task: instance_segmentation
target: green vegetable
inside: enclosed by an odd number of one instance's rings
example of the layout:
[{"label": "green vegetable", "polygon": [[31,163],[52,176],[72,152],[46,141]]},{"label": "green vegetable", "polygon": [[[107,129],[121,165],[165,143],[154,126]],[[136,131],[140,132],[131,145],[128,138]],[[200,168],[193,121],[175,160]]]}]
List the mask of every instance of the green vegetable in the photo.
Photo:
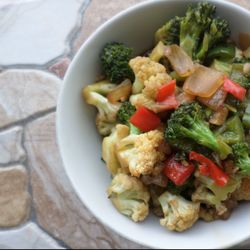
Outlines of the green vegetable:
[{"label": "green vegetable", "polygon": [[160,41],[167,45],[175,44],[179,44],[180,23],[181,19],[181,18],[177,16],[178,17],[175,17],[169,21],[159,29],[157,31],[155,35],[155,40],[157,44]]},{"label": "green vegetable", "polygon": [[230,35],[230,31],[229,24],[225,19],[216,18],[214,19],[213,19],[210,25],[209,30],[205,32],[205,35],[204,35],[202,44],[196,56],[196,57],[199,61],[203,61],[205,58],[207,54],[208,50],[216,44],[227,39]]},{"label": "green vegetable", "polygon": [[239,84],[243,87],[248,89],[249,87],[250,89],[250,77],[246,76],[243,71],[244,65],[245,64],[236,63],[238,64],[232,64],[232,69],[230,77],[233,81]]},{"label": "green vegetable", "polygon": [[232,146],[233,150],[233,154],[236,166],[240,169],[242,174],[250,175],[250,159],[249,155],[250,151],[249,146],[246,144],[248,143],[238,143]]},{"label": "green vegetable", "polygon": [[142,132],[139,129],[132,124],[131,124],[129,120],[130,120],[131,116],[135,113],[136,109],[129,101],[125,101],[127,102],[123,102],[119,110],[118,109],[117,118],[118,122],[126,125],[130,127],[130,133],[133,134],[139,134]]},{"label": "green vegetable", "polygon": [[250,104],[248,104],[244,115],[243,118],[243,124],[246,128],[250,128]]},{"label": "green vegetable", "polygon": [[191,5],[189,6],[187,11],[185,17],[181,19],[180,28],[180,46],[186,51],[188,55],[194,58],[196,58],[195,54],[199,46],[199,42],[204,32],[209,28],[216,10],[215,6],[207,2],[200,2],[196,5]]},{"label": "green vegetable", "polygon": [[229,63],[215,59],[211,65],[210,67],[216,70],[226,74],[228,77],[231,73],[232,69],[232,65]]},{"label": "green vegetable", "polygon": [[114,43],[110,43],[105,46],[101,53],[101,59],[102,67],[106,76],[107,76],[109,80],[113,83],[119,84],[120,83],[127,78],[131,80],[132,81],[134,81],[134,74],[128,63],[131,58],[133,50],[132,49],[125,46],[124,44],[113,42]]},{"label": "green vegetable", "polygon": [[233,59],[235,56],[235,46],[231,44],[221,44],[223,45],[219,45],[209,50],[207,56],[207,60],[212,61],[213,59],[217,59],[224,62],[226,61],[227,62],[233,60]]},{"label": "green vegetable", "polygon": [[244,129],[242,125],[241,121],[238,115],[235,115],[227,120],[225,124],[217,130],[215,134],[225,143],[231,145],[240,142],[244,141],[245,138]]},{"label": "green vegetable", "polygon": [[199,144],[219,153],[224,154],[225,152],[221,149],[216,137],[215,136],[204,119],[204,113],[202,108],[199,104],[194,102],[194,103],[183,105],[181,106],[173,113],[168,121],[167,127],[165,131],[165,137],[166,141],[172,141],[177,140],[190,139],[194,141]]}]

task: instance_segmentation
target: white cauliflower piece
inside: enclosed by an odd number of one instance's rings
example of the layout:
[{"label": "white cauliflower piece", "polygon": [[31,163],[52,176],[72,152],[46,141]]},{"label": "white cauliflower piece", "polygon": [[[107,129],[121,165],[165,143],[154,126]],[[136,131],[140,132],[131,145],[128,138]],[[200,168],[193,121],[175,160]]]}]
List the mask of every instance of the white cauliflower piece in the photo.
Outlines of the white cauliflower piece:
[{"label": "white cauliflower piece", "polygon": [[129,64],[133,71],[134,71],[135,77],[135,81],[133,84],[133,88],[132,92],[133,94],[137,94],[141,93],[144,88],[144,90],[145,94],[152,98],[155,98],[157,90],[159,89],[159,87],[168,82],[171,78],[167,73],[165,67],[159,63],[152,61],[150,58],[146,57],[137,57],[131,60],[130,60]]},{"label": "white cauliflower piece", "polygon": [[108,189],[108,193],[109,197],[113,204],[119,212],[127,216],[136,222],[144,220],[147,216],[149,212],[149,205],[150,195],[147,189],[140,180],[134,177],[129,176],[125,174],[117,174],[112,181],[111,185]]},{"label": "white cauliflower piece", "polygon": [[163,210],[164,216],[165,217],[160,220],[160,224],[168,229],[172,231],[176,231],[181,232],[188,229],[193,226],[193,224],[197,221],[199,217],[200,203],[196,203],[185,200],[184,198],[180,196],[174,195],[168,192],[166,192],[159,197],[159,201]]},{"label": "white cauliflower piece", "polygon": [[117,147],[117,154],[119,161],[124,168],[128,167],[131,174],[133,176],[139,177],[141,175],[147,175],[152,174],[157,163],[161,162],[165,159],[166,155],[170,153],[170,147],[165,143],[164,136],[163,132],[159,130],[154,130],[147,133],[142,134],[138,135],[130,135],[121,140]]},{"label": "white cauliflower piece", "polygon": [[106,137],[103,139],[102,148],[102,156],[109,170],[112,174],[113,175],[117,174],[118,171],[120,167],[121,167],[116,154],[116,146],[120,141],[122,139],[128,136],[129,134],[129,127],[124,125],[118,124],[112,132],[110,136]]}]

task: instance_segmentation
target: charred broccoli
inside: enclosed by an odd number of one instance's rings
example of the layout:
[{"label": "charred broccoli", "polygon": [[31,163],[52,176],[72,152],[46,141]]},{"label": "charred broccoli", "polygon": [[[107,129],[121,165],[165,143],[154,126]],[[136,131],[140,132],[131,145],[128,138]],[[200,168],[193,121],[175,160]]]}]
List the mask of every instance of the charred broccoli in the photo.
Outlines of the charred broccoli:
[{"label": "charred broccoli", "polygon": [[104,71],[105,74],[112,83],[116,83],[116,84],[120,83],[125,79],[127,78],[134,82],[134,74],[128,63],[131,58],[133,50],[132,49],[127,47],[123,44],[122,43],[112,42],[114,43],[110,43],[105,46],[101,53],[101,59],[102,67]]},{"label": "charred broccoli", "polygon": [[165,138],[167,141],[180,140],[187,138],[191,139],[199,144],[204,146],[212,150],[224,155],[225,154],[219,144],[215,136],[205,121],[203,113],[202,108],[197,102],[192,103],[180,106],[171,116],[168,122],[168,125],[165,131]]},{"label": "charred broccoli", "polygon": [[248,143],[238,143],[232,146],[233,150],[234,157],[236,165],[241,171],[242,174],[250,175],[250,159],[249,154],[250,150],[248,145],[246,144]]},{"label": "charred broccoli", "polygon": [[213,19],[208,31],[206,31],[200,48],[196,56],[196,57],[199,61],[203,61],[207,54],[208,50],[216,44],[227,39],[230,35],[230,31],[229,24],[225,19],[218,18],[214,18],[216,19]]}]

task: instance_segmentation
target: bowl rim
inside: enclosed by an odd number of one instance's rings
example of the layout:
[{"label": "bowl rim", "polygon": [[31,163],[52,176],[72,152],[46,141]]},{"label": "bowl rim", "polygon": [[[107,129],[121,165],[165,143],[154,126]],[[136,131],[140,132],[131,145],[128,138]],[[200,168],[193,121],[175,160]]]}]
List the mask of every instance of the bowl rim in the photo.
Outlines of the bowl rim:
[{"label": "bowl rim", "polygon": [[[141,8],[152,5],[162,2],[170,2],[185,1],[183,0],[145,0],[144,2],[138,3],[120,12],[99,26],[84,42],[76,53],[65,75],[60,91],[57,103],[56,118],[56,140],[58,145],[60,156],[62,160],[63,167],[70,182],[73,188],[79,199],[91,214],[103,225],[124,238],[133,242],[140,245],[152,248],[153,250],[157,246],[148,244],[130,235],[125,234],[114,226],[110,225],[103,220],[101,216],[95,214],[89,206],[87,200],[80,193],[80,192],[75,185],[74,181],[69,172],[69,168],[66,165],[63,153],[62,152],[61,134],[60,123],[61,115],[63,111],[63,95],[66,85],[69,80],[72,73],[73,69],[79,60],[83,52],[87,46],[91,43],[93,39],[98,36],[101,31],[107,27],[112,23],[129,14],[136,11]],[[218,3],[226,5],[232,8],[236,8],[241,12],[243,12],[250,16],[250,10],[227,0],[208,0],[209,2],[214,3]],[[249,239],[250,233],[248,236],[239,238],[233,242],[229,243],[218,244],[216,247],[222,249],[226,249],[232,247],[245,241]],[[189,0],[195,2],[199,2],[203,0]]]}]

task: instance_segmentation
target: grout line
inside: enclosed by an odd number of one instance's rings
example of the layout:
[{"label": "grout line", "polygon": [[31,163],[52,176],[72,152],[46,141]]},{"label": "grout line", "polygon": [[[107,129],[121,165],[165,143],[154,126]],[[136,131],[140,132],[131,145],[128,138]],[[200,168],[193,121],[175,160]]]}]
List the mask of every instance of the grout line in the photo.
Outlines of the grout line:
[{"label": "grout line", "polygon": [[8,130],[14,127],[19,126],[25,126],[26,124],[31,122],[37,119],[50,114],[56,112],[56,107],[52,107],[54,108],[47,109],[46,111],[41,111],[31,115],[26,118],[20,120],[9,124],[4,126],[0,128],[0,133],[6,130]]}]

